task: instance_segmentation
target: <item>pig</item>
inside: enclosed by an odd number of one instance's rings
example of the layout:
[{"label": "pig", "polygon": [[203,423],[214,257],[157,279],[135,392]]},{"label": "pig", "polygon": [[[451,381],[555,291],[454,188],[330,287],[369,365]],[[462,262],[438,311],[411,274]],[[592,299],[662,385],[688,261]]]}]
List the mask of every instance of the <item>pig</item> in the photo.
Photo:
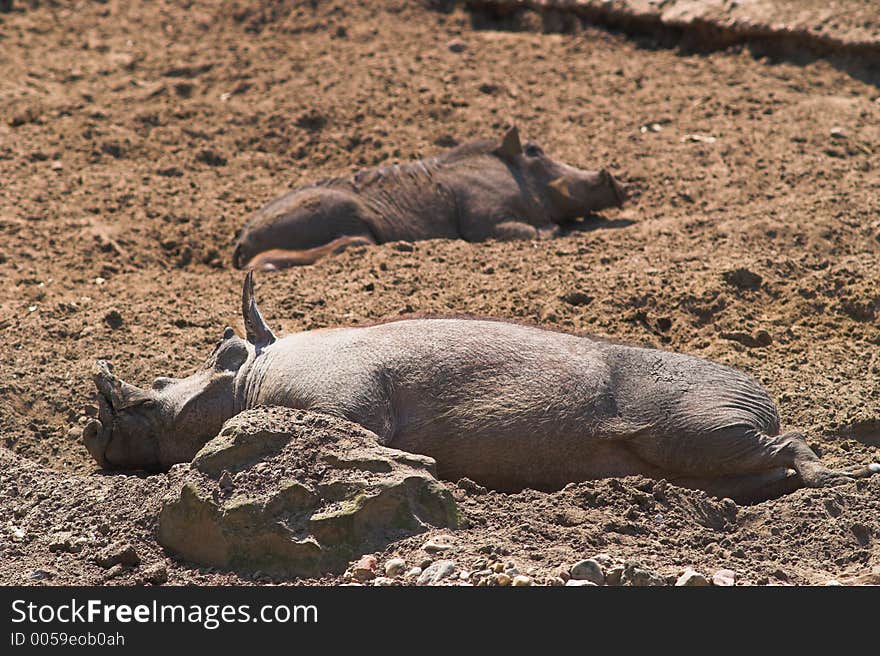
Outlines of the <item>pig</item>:
[{"label": "pig", "polygon": [[573,482],[638,474],[742,501],[769,498],[798,488],[836,485],[880,471],[877,463],[836,472],[823,465],[799,431],[780,432],[779,414],[767,392],[751,378],[737,370],[696,357],[497,320],[455,317],[401,319],[364,327],[344,327],[294,333],[278,339],[265,322],[253,296],[253,272],[247,272],[242,298],[245,339],[228,327],[203,366],[186,379],[157,378],[148,390],[118,379],[107,362],[98,361],[95,374],[100,416],[84,428],[85,446],[101,467],[161,469],[189,460],[234,415],[255,406],[274,405],[315,411],[351,420],[373,432],[382,445],[435,458],[439,476],[451,480],[467,478],[502,492],[527,488],[553,491]]},{"label": "pig", "polygon": [[552,160],[534,141],[522,145],[515,125],[506,132],[501,141],[479,140],[458,147],[436,157],[405,164],[365,170],[350,177],[331,178],[286,193],[254,213],[240,233],[234,246],[233,263],[237,268],[268,270],[306,264],[354,245],[430,239],[462,239],[473,242],[489,240],[536,239],[557,235],[562,225],[599,210],[623,205],[626,195],[623,187],[608,170],[586,171]]}]

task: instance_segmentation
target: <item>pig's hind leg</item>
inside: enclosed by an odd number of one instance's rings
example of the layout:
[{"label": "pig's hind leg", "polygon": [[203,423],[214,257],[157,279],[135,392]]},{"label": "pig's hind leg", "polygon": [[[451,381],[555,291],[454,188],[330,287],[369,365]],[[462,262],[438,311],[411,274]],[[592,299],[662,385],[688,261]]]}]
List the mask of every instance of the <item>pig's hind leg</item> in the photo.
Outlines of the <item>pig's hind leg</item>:
[{"label": "pig's hind leg", "polygon": [[785,466],[794,468],[807,487],[826,487],[844,484],[858,478],[864,478],[880,472],[880,464],[874,463],[864,466],[857,466],[841,470],[833,470],[823,465],[816,453],[810,449],[803,434],[794,431],[774,438],[779,441],[782,447],[776,455],[776,460]]}]

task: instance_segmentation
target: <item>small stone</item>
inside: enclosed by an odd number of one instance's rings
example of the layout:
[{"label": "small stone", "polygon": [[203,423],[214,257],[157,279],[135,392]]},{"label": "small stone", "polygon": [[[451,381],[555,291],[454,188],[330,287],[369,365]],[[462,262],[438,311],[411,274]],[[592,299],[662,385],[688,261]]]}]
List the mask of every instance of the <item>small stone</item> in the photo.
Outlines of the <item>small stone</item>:
[{"label": "small stone", "polygon": [[105,573],[104,578],[109,579],[115,578],[121,575],[125,572],[125,567],[121,564],[116,564],[109,568]]},{"label": "small stone", "polygon": [[709,586],[710,584],[707,578],[702,574],[690,568],[686,568],[680,577],[675,581],[675,586],[683,586],[687,587],[702,586]]},{"label": "small stone", "polygon": [[591,581],[585,580],[571,579],[563,584],[567,587],[597,587],[597,585]]},{"label": "small stone", "polygon": [[831,579],[831,580],[826,581],[824,585],[827,586],[842,586],[841,582],[835,579]]},{"label": "small stone", "polygon": [[423,550],[431,553],[439,553],[451,549],[452,545],[446,542],[443,538],[450,539],[449,536],[440,536],[440,538],[428,540],[422,547]]},{"label": "small stone", "polygon": [[847,133],[842,127],[836,126],[831,128],[830,132],[831,138],[838,139],[842,140],[848,137]]},{"label": "small stone", "polygon": [[418,578],[417,585],[433,585],[446,578],[450,577],[455,572],[455,563],[450,560],[440,560],[433,563],[427,568],[422,571]]},{"label": "small stone", "polygon": [[512,585],[515,587],[526,587],[532,585],[532,581],[531,577],[524,575],[518,575],[513,578]]},{"label": "small stone", "polygon": [[95,562],[100,566],[106,569],[112,568],[117,565],[128,566],[136,566],[140,564],[141,560],[134,547],[127,543],[115,543],[110,545],[95,557]]},{"label": "small stone", "polygon": [[421,567],[414,567],[409,570],[405,573],[405,578],[410,579],[419,577],[423,571]]},{"label": "small stone", "polygon": [[357,561],[351,569],[351,572],[354,579],[363,582],[368,581],[375,578],[378,566],[378,562],[374,555],[364,555]]},{"label": "small stone", "polygon": [[736,573],[732,570],[726,569],[722,569],[715,572],[712,578],[712,583],[714,586],[729,587],[735,585]]},{"label": "small stone", "polygon": [[457,487],[473,495],[483,495],[488,492],[487,488],[480,485],[468,478],[462,478],[456,483]]},{"label": "small stone", "polygon": [[495,562],[497,563],[492,564],[489,569],[493,572],[495,573],[499,573],[503,571],[504,567],[503,563],[499,562]]},{"label": "small stone", "polygon": [[149,567],[142,572],[142,581],[156,585],[162,585],[168,581],[168,574],[166,566],[160,562]]},{"label": "small stone", "polygon": [[603,571],[613,566],[614,562],[612,557],[606,553],[599,553],[591,559],[595,561],[602,567]]},{"label": "small stone", "polygon": [[624,568],[620,581],[622,585],[639,586],[661,586],[666,584],[665,579],[650,571],[642,568],[636,563],[627,563]]},{"label": "small stone", "polygon": [[36,569],[31,571],[27,578],[36,581],[53,579],[56,575],[56,573],[50,570],[40,569]]},{"label": "small stone", "polygon": [[61,532],[54,535],[51,540],[48,547],[49,551],[54,553],[71,551],[73,539],[72,533],[68,532]]},{"label": "small stone", "polygon": [[397,585],[397,582],[392,578],[380,576],[373,579],[372,585],[379,587],[388,587],[392,586]]},{"label": "small stone", "polygon": [[392,558],[386,562],[384,570],[387,577],[395,577],[403,573],[406,566],[405,561],[401,558]]},{"label": "small stone", "polygon": [[467,44],[461,40],[457,39],[453,39],[447,43],[447,47],[451,52],[455,53],[459,53],[464,52],[467,48]]},{"label": "small stone", "polygon": [[467,571],[468,570],[464,570],[459,573],[459,579],[465,581],[469,580],[471,577],[471,572]]},{"label": "small stone", "polygon": [[495,574],[491,577],[493,584],[497,586],[504,587],[511,585],[512,580],[510,576],[502,572],[502,573]]},{"label": "small stone", "polygon": [[611,586],[616,586],[621,584],[623,573],[625,569],[623,565],[615,565],[606,571],[606,585]]},{"label": "small stone", "polygon": [[547,585],[555,587],[565,586],[567,581],[559,577],[554,576],[547,579]]},{"label": "small stone", "polygon": [[600,564],[593,559],[587,559],[577,563],[571,568],[570,573],[572,579],[579,580],[587,580],[592,582],[597,585],[603,585],[605,582],[605,575]]}]

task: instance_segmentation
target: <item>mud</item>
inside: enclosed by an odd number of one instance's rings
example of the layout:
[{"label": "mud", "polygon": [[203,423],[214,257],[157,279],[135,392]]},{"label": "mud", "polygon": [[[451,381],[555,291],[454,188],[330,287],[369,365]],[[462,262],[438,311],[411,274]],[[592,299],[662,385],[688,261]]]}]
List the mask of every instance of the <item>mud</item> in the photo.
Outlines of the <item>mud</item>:
[{"label": "mud", "polygon": [[[699,54],[577,22],[563,33],[543,33],[540,14],[525,14],[535,31],[477,16],[458,6],[442,11],[413,2],[352,3],[111,2],[68,5],[17,2],[0,20],[0,255],[0,435],[2,439],[2,582],[98,582],[107,574],[88,559],[105,535],[74,553],[47,548],[56,531],[95,532],[100,522],[138,547],[144,565],[165,562],[171,582],[223,582],[231,578],[168,561],[151,537],[162,477],[98,476],[80,440],[81,418],[90,403],[89,367],[96,358],[112,359],[120,376],[140,385],[158,374],[187,375],[228,325],[237,326],[241,274],[231,267],[231,244],[246,215],[288,188],[367,166],[404,162],[503,128],[511,119],[560,159],[588,169],[606,165],[635,186],[630,206],[592,217],[564,240],[477,244],[443,241],[353,249],[320,263],[260,278],[261,307],[278,333],[419,313],[492,315],[692,353],[742,368],[760,380],[779,402],[784,427],[803,429],[828,464],[842,466],[880,459],[878,416],[880,277],[880,93],[869,69],[858,75],[821,57],[770,59],[741,45]],[[812,491],[738,510],[733,527],[705,526],[684,508],[696,497],[625,518],[627,492],[649,481],[591,482],[558,494],[470,495],[462,503],[474,526],[454,534],[462,564],[488,544],[548,576],[560,563],[606,551],[616,557],[641,559],[667,577],[684,565],[736,569],[746,582],[819,583],[833,576],[861,576],[879,566],[876,482]],[[621,499],[599,507],[583,506],[584,489]],[[413,560],[422,541],[414,537],[392,548]],[[676,516],[676,529],[656,524],[657,514]],[[136,583],[140,567],[109,580]],[[28,579],[40,567],[55,571],[53,579]]]}]

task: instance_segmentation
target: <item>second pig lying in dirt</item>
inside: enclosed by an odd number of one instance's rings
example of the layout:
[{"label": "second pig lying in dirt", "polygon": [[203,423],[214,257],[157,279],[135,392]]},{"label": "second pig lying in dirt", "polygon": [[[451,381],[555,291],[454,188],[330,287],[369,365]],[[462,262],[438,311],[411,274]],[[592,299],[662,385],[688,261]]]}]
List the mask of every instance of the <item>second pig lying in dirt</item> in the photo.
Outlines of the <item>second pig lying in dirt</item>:
[{"label": "second pig lying in dirt", "polygon": [[151,389],[141,389],[118,379],[104,361],[96,364],[99,416],[84,429],[85,446],[102,467],[158,469],[190,460],[230,417],[260,404],[315,410],[347,419],[374,431],[382,445],[434,457],[440,476],[453,480],[465,477],[499,490],[554,489],[581,480],[641,474],[743,501],[767,498],[804,486],[816,487],[844,483],[880,470],[877,463],[840,472],[826,469],[798,431],[781,434],[777,410],[766,392],[751,378],[733,369],[692,356],[624,345],[506,322],[459,318],[399,320],[373,326],[308,331],[277,339],[262,318],[253,298],[252,272],[247,274],[243,297],[246,340],[228,328],[203,367],[186,379],[157,378]]},{"label": "second pig lying in dirt", "polygon": [[622,205],[625,197],[622,187],[608,171],[588,172],[550,159],[535,142],[522,145],[516,128],[510,128],[500,143],[488,140],[465,144],[439,156],[407,164],[362,171],[351,177],[330,179],[284,194],[257,211],[246,224],[236,242],[233,258],[235,267],[266,270],[310,263],[354,245],[442,238],[476,242],[492,239],[535,239],[555,235],[560,225],[599,210]]}]

